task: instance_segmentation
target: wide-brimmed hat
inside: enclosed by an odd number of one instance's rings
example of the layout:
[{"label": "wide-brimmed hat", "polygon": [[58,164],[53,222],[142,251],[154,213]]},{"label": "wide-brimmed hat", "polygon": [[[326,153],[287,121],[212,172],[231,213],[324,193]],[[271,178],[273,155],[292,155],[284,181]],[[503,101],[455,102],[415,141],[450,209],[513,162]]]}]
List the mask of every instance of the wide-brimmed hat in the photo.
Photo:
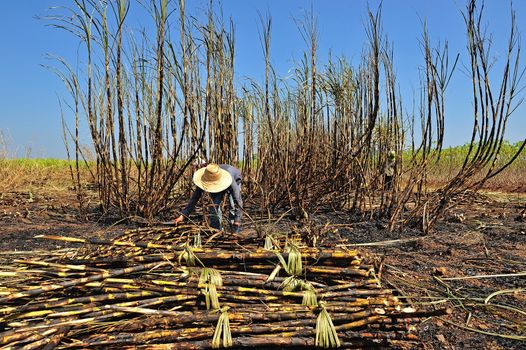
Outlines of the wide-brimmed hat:
[{"label": "wide-brimmed hat", "polygon": [[210,164],[203,168],[196,171],[193,176],[193,180],[194,184],[206,192],[215,193],[221,192],[227,189],[231,185],[233,180],[231,175],[226,170],[222,169],[216,164]]}]

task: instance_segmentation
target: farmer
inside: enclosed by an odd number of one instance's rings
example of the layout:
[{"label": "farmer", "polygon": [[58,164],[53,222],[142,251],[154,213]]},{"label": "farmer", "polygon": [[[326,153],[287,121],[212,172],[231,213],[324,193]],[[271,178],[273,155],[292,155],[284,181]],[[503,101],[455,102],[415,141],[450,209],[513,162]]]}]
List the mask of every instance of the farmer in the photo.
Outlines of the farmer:
[{"label": "farmer", "polygon": [[229,165],[208,164],[207,166],[199,169],[193,174],[193,182],[197,187],[194,191],[186,207],[175,221],[175,223],[180,223],[194,210],[197,203],[205,191],[209,193],[212,201],[209,212],[210,221],[210,225],[218,230],[222,230],[222,218],[221,205],[225,195],[227,193],[230,207],[229,214],[229,221],[231,229],[236,233],[240,231],[240,223],[243,207],[243,202],[241,197],[240,188],[242,179],[240,170],[233,166]]},{"label": "farmer", "polygon": [[391,190],[393,185],[393,179],[395,171],[396,159],[396,155],[395,151],[391,150],[392,151],[389,151],[385,168],[385,171],[384,176],[385,174],[384,186],[386,190]]}]

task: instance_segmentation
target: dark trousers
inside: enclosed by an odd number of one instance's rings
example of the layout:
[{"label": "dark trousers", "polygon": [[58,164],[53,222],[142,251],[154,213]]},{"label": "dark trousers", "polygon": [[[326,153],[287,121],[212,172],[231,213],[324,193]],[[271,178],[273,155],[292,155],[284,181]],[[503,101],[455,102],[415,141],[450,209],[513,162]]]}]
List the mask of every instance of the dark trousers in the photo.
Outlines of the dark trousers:
[{"label": "dark trousers", "polygon": [[[212,203],[209,208],[209,215],[210,223],[211,227],[219,230],[223,230],[222,223],[222,211],[221,207],[224,196],[224,195],[218,195],[212,196]],[[235,219],[236,213],[236,204],[233,196],[230,191],[226,192],[228,199],[229,204],[228,219],[230,226],[232,227]]]}]

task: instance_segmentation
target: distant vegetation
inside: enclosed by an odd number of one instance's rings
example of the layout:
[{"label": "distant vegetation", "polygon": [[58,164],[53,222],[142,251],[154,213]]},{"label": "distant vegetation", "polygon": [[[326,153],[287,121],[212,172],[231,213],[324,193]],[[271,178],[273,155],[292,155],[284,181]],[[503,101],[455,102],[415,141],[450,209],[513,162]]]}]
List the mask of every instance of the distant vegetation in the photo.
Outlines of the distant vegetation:
[{"label": "distant vegetation", "polygon": [[66,160],[53,158],[18,158],[14,159],[0,159],[0,164],[4,167],[15,167],[24,170],[30,171],[36,169],[42,168],[61,169],[65,168],[69,166],[74,166],[74,162]]},{"label": "distant vegetation", "polygon": [[[75,162],[62,159],[47,158],[35,159],[25,158],[9,159],[0,159],[0,193],[13,189],[22,188],[28,184],[40,184],[53,179],[56,185],[68,186],[71,180],[70,167],[75,167]],[[470,145],[464,145],[455,147],[443,148],[440,160],[429,168],[428,181],[431,186],[437,187],[446,183],[459,172]],[[500,174],[486,182],[482,188],[488,190],[494,190],[506,192],[515,192],[526,193],[526,150],[524,148],[519,157]],[[519,150],[521,142],[514,143],[504,142],[501,151],[503,155],[497,163],[500,165]],[[87,169],[85,164],[81,163],[83,170],[83,181],[88,182],[94,181]],[[411,159],[410,152],[405,151],[403,157],[405,163]],[[241,161],[238,166],[243,167]]]},{"label": "distant vegetation", "polygon": [[[431,185],[436,187],[440,185],[443,185],[449,181],[457,174],[466,158],[469,148],[469,143],[461,146],[451,147],[443,149],[439,161],[429,167],[428,178]],[[523,148],[516,160],[501,173],[484,183],[483,188],[487,189],[514,192],[526,192],[526,149]],[[501,167],[512,157],[518,153],[521,148],[522,142],[511,143],[506,141],[502,143],[499,157],[496,161],[496,166]],[[409,161],[411,158],[410,152],[404,153],[404,161]],[[483,170],[477,179],[482,178]]]}]

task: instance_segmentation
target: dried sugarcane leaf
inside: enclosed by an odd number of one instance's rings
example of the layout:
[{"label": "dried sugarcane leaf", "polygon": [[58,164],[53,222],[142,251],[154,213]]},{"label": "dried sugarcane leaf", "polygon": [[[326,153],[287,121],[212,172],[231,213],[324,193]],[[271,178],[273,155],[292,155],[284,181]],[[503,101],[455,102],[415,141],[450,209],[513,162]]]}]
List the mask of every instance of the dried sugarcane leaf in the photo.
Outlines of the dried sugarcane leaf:
[{"label": "dried sugarcane leaf", "polygon": [[232,338],[231,333],[228,313],[229,307],[225,307],[220,310],[221,313],[213,335],[212,342],[212,348],[216,349],[222,347],[232,347]]},{"label": "dried sugarcane leaf", "polygon": [[307,306],[317,306],[318,304],[317,295],[314,289],[306,289],[308,290],[304,290],[303,294],[302,305]]},{"label": "dried sugarcane leaf", "polygon": [[321,310],[316,322],[316,335],[315,344],[317,347],[328,348],[340,347],[341,345],[338,336],[331,318],[327,311],[324,302],[321,305]]}]

